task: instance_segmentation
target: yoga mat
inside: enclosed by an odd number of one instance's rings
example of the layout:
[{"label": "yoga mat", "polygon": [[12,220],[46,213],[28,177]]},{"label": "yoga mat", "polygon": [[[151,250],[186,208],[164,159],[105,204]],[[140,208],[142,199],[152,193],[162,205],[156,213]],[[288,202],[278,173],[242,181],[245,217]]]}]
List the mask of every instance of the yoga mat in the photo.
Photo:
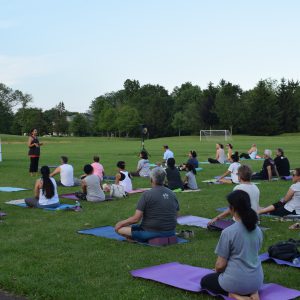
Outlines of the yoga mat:
[{"label": "yoga mat", "polygon": [[149,166],[151,167],[155,167],[158,166],[154,163],[150,163]]},{"label": "yoga mat", "polygon": [[281,179],[286,180],[292,180],[292,175],[288,176],[282,176]]},{"label": "yoga mat", "polygon": [[152,188],[138,188],[140,189],[135,189],[130,192],[127,193],[130,194],[142,193],[151,189]]},{"label": "yoga mat", "polygon": [[[85,201],[87,200],[82,200],[77,198],[74,193],[70,193],[68,194],[63,194],[58,196],[61,198],[69,199],[72,200]],[[105,195],[105,199],[104,201],[111,200],[115,199],[109,195]],[[98,201],[99,202],[93,202],[95,203],[99,203],[103,201]],[[91,200],[90,202],[92,202]]]},{"label": "yoga mat", "polygon": [[176,189],[172,191],[176,193],[181,193],[181,192],[185,193],[196,192],[200,192],[201,190],[202,189],[191,190],[193,189],[183,190],[179,189]]},{"label": "yoga mat", "polygon": [[198,167],[194,169],[197,171],[202,171],[204,169],[200,167]]},{"label": "yoga mat", "polygon": [[177,218],[177,223],[180,225],[194,226],[203,228],[207,228],[207,225],[208,223],[211,219],[199,217],[197,216],[188,215],[186,216],[181,216]]},{"label": "yoga mat", "polygon": [[225,229],[235,223],[233,220],[228,220],[224,219],[226,220],[218,220],[212,224],[208,226],[208,229],[221,231]]},{"label": "yoga mat", "polygon": [[[67,210],[71,209],[75,207],[75,205],[65,204],[61,203],[59,207],[55,208],[44,208],[44,210],[56,211],[63,210]],[[16,200],[13,200],[5,202],[6,204],[13,205],[20,207],[28,208],[28,206],[26,204],[24,199],[20,199]]]},{"label": "yoga mat", "polygon": [[[200,286],[200,282],[203,277],[208,274],[213,273],[213,270],[177,263],[179,262],[173,262],[164,264],[150,267],[142,269],[134,270],[130,272],[133,277],[136,277],[151,280],[171,286],[184,290],[194,292],[206,292],[213,296],[218,296],[204,289]],[[269,284],[264,284],[259,292],[261,300],[288,300],[293,299],[300,296],[300,291],[292,289],[287,288],[276,284],[271,283]],[[220,295],[219,296],[226,300],[233,299],[226,296]]]},{"label": "yoga mat", "polygon": [[[77,231],[78,233],[83,234],[91,235],[95,236],[100,237],[117,240],[120,241],[128,241],[124,237],[116,233],[114,227],[110,226],[104,226],[100,227],[82,230]],[[177,238],[178,240],[178,244],[189,242],[186,240],[181,238]],[[151,246],[147,243],[137,243],[140,244],[147,245]]]},{"label": "yoga mat", "polygon": [[30,190],[25,188],[9,187],[0,187],[0,192],[14,192],[21,191]]},{"label": "yoga mat", "polygon": [[6,216],[8,215],[4,212],[0,211],[0,218]]},{"label": "yoga mat", "polygon": [[300,268],[300,263],[296,264],[296,265],[291,262],[282,260],[275,258],[270,257],[268,253],[266,253],[268,252],[264,253],[260,255],[259,256],[261,260],[261,262],[272,261],[279,265],[285,265],[297,268]]}]

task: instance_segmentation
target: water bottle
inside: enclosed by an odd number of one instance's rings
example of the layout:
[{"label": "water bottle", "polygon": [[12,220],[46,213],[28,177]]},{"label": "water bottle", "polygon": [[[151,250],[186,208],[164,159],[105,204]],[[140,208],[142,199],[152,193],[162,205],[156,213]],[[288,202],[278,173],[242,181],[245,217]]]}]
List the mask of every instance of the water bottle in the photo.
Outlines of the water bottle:
[{"label": "water bottle", "polygon": [[299,265],[300,263],[300,257],[295,257],[297,258],[294,258],[292,262],[294,266],[295,265]]},{"label": "water bottle", "polygon": [[80,202],[77,200],[75,204],[76,207],[80,207]]}]

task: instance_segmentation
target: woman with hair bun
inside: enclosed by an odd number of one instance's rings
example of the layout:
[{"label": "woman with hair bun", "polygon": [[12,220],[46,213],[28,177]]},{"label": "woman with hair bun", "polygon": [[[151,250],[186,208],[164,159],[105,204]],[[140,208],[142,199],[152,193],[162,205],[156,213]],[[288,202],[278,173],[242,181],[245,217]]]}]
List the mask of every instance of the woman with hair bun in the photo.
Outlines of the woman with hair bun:
[{"label": "woman with hair bun", "polygon": [[[228,184],[233,184],[231,183],[237,184],[239,183],[238,174],[238,170],[241,165],[239,162],[239,157],[238,152],[235,152],[232,156],[231,154],[231,159],[232,163],[230,165],[228,169],[218,180],[220,182]],[[231,177],[231,179],[226,179],[224,178],[228,175],[232,176]]]},{"label": "woman with hair bun", "polygon": [[125,162],[123,161],[119,161],[117,164],[119,171],[116,175],[115,182],[116,185],[120,185],[124,187],[124,191],[127,193],[131,192],[133,188],[132,187],[132,183],[130,174],[125,168]]},{"label": "woman with hair bun", "polygon": [[214,293],[224,295],[236,299],[242,300],[244,299],[259,300],[259,296],[258,291],[263,284],[263,272],[260,259],[258,255],[261,247],[263,238],[261,230],[257,225],[258,217],[255,211],[251,208],[250,199],[248,193],[240,190],[235,190],[227,196],[231,215],[235,218],[236,222],[232,225],[223,230],[217,246],[215,252],[218,256],[215,266],[216,273],[209,274],[203,277],[201,281],[201,287]]},{"label": "woman with hair bun", "polygon": [[34,191],[35,195],[35,198],[31,199],[25,199],[25,203],[30,207],[43,208],[55,208],[59,206],[60,205],[57,191],[57,187],[56,182],[54,178],[50,177],[50,170],[48,166],[43,166],[40,171],[42,176],[41,178],[36,180]]},{"label": "woman with hair bun", "polygon": [[40,146],[44,144],[42,143],[40,143],[37,137],[37,129],[34,128],[30,130],[30,135],[28,139],[28,143],[27,144],[29,148],[28,155],[30,158],[30,164],[29,171],[31,176],[36,175],[38,171],[38,167],[40,154]]}]

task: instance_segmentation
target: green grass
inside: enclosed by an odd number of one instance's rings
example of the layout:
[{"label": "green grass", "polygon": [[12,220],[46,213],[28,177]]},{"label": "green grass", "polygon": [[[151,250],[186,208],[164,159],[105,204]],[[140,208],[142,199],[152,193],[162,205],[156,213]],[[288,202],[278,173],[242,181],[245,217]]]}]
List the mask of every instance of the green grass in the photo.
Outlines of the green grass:
[{"label": "green grass", "polygon": [[[134,211],[139,195],[130,196],[127,200],[118,200],[99,204],[83,203],[82,213],[66,212],[48,212],[37,209],[24,209],[4,204],[5,201],[32,196],[32,191],[12,193],[0,193],[0,206],[8,215],[4,222],[0,223],[0,234],[1,238],[0,249],[0,288],[34,299],[208,299],[211,297],[186,292],[149,281],[134,279],[129,274],[130,270],[173,261],[210,268],[214,267],[215,258],[214,251],[220,233],[194,228],[196,236],[190,243],[162,248],[148,247],[77,234],[76,230],[104,225],[113,225],[118,221],[131,215]],[[83,165],[90,162],[93,154],[100,154],[107,174],[115,174],[116,170],[115,164],[119,160],[126,160],[128,170],[135,170],[140,146],[140,141],[132,139],[82,138],[40,138],[44,143],[40,165],[58,165],[60,155],[67,155],[74,166],[76,176],[82,174]],[[216,165],[204,165],[204,170],[197,175],[198,184],[203,190],[199,193],[178,194],[182,214],[190,214],[208,217],[216,216],[215,208],[227,205],[224,196],[234,188],[229,185],[207,185],[200,181],[222,174],[226,170],[226,166]],[[33,188],[35,179],[28,176],[27,137],[1,135],[2,143],[3,160],[0,164],[0,185]],[[162,156],[162,145],[167,143],[174,152],[178,163],[186,161],[188,150],[195,149],[199,155],[199,160],[205,160],[210,156],[214,156],[214,141],[199,142],[199,137],[173,137],[146,141],[146,148],[150,153],[152,162],[160,161]],[[263,137],[235,136],[232,142],[235,148],[245,152],[253,142],[257,143],[261,155],[264,148],[274,149],[280,147],[284,148],[293,168],[300,166],[299,148],[300,144],[299,135],[284,135],[275,137]],[[263,264],[266,282],[273,282],[293,288],[300,289],[299,270],[294,268],[282,267],[272,264]],[[299,239],[299,233],[288,229],[290,222],[276,222],[268,218],[263,218],[261,224],[271,229],[264,233],[263,252],[276,241],[291,238]],[[270,204],[284,195],[291,183],[287,182],[264,182],[259,185],[262,205]],[[148,179],[134,178],[134,187],[150,187]],[[59,193],[74,192],[77,188],[59,188]],[[259,170],[262,162],[249,162],[254,170]],[[64,200],[67,204],[73,201]]]}]

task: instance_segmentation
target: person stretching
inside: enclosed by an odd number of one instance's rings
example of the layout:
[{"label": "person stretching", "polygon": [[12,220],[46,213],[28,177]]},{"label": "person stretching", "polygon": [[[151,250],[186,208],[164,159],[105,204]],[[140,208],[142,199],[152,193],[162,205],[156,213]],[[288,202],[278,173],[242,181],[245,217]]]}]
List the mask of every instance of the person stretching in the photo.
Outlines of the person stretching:
[{"label": "person stretching", "polygon": [[40,171],[42,176],[41,178],[36,180],[34,191],[35,197],[34,199],[25,199],[25,201],[26,205],[30,207],[41,208],[55,208],[59,206],[60,204],[58,195],[57,190],[57,186],[55,180],[52,178],[50,178],[50,170],[48,166],[43,166]]},{"label": "person stretching", "polygon": [[[238,176],[239,184],[234,187],[233,191],[237,190],[241,190],[247,192],[250,198],[251,207],[254,211],[258,212],[260,207],[259,206],[260,191],[256,185],[252,183],[251,182],[252,169],[249,166],[245,165],[241,165],[238,170]],[[229,208],[211,220],[208,224],[210,225],[219,220],[227,217],[230,216],[230,210]]]},{"label": "person stretching", "polygon": [[[163,168],[157,167],[151,170],[150,177],[152,189],[143,193],[137,205],[135,214],[127,219],[119,222],[115,226],[115,231],[119,234],[129,239],[132,239],[141,242],[145,242],[152,238],[161,237],[167,237],[174,236],[177,222],[177,216],[179,209],[178,201],[175,194],[169,189],[163,186],[166,174]],[[141,221],[141,224],[136,224]]]},{"label": "person stretching", "polygon": [[249,195],[245,191],[238,190],[231,193],[227,196],[231,215],[235,218],[236,222],[232,225],[223,230],[217,246],[215,252],[218,256],[215,266],[216,273],[209,274],[203,277],[201,281],[201,287],[217,294],[228,296],[234,299],[242,300],[244,299],[259,300],[258,290],[262,287],[264,277],[259,254],[263,238],[261,230],[257,225],[258,217],[256,213],[251,207]]},{"label": "person stretching", "polygon": [[[241,165],[239,162],[239,157],[238,152],[235,152],[231,157],[230,161],[232,162],[229,167],[228,170],[217,180],[220,182],[228,184],[233,184],[231,183],[237,184],[239,183],[238,174],[238,170]],[[230,174],[231,178],[232,179],[226,179],[225,177]]]},{"label": "person stretching", "polygon": [[295,215],[300,215],[300,168],[296,168],[293,173],[292,178],[293,183],[290,187],[287,193],[283,199],[267,207],[260,210],[259,209],[259,214],[263,214],[270,213],[273,215],[276,215],[282,217],[286,215],[292,214]]},{"label": "person stretching", "polygon": [[252,144],[251,148],[249,149],[247,153],[242,153],[240,156],[240,158],[251,159],[256,159],[257,154],[258,152],[256,144]]}]

